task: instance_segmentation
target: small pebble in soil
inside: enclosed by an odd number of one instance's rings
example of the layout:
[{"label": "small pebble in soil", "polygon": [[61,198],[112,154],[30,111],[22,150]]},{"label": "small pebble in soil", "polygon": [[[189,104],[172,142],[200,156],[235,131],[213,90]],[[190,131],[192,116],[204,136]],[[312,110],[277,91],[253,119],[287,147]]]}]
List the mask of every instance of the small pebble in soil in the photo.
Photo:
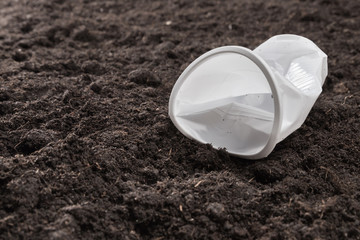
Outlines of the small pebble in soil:
[{"label": "small pebble in soil", "polygon": [[148,70],[144,69],[138,69],[129,73],[128,76],[129,80],[138,84],[150,86],[154,87],[158,87],[161,83],[161,80],[153,73]]}]

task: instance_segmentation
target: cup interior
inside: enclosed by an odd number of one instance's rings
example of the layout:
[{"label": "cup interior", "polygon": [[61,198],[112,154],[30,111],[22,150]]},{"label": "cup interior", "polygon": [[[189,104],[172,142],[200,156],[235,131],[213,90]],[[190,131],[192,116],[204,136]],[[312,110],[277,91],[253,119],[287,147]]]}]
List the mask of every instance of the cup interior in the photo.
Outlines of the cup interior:
[{"label": "cup interior", "polygon": [[220,52],[207,56],[200,61],[182,76],[181,84],[173,100],[174,101],[172,113],[177,122],[177,126],[181,126],[181,131],[186,135],[203,143],[210,143],[216,148],[226,148],[229,153],[233,153],[239,155],[253,155],[258,153],[265,147],[269,140],[273,128],[274,120],[274,98],[269,83],[262,70],[249,58],[239,53],[228,51],[230,52]]}]

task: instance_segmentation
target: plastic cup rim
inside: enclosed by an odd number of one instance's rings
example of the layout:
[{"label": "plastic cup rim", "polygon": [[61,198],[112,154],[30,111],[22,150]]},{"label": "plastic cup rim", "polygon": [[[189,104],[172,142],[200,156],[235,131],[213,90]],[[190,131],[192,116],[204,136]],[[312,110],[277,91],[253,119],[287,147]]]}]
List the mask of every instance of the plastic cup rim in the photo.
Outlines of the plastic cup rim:
[{"label": "plastic cup rim", "polygon": [[174,124],[182,134],[189,138],[197,141],[201,143],[206,143],[194,138],[190,135],[187,132],[178,122],[174,115],[172,114],[174,109],[175,99],[178,92],[182,85],[190,74],[206,59],[216,54],[225,53],[236,53],[242,55],[246,57],[252,61],[258,66],[265,76],[271,89],[274,101],[274,118],[272,130],[267,142],[263,148],[259,152],[252,154],[245,154],[229,151],[227,150],[230,155],[232,155],[249,159],[258,159],[263,158],[269,155],[275,147],[279,133],[282,120],[282,110],[280,106],[280,102],[278,89],[277,82],[274,80],[276,79],[269,65],[259,56],[251,50],[247,48],[238,46],[225,46],[216,48],[205,53],[192,62],[182,73],[179,77],[174,86],[171,93],[169,101],[169,115],[171,119]]}]

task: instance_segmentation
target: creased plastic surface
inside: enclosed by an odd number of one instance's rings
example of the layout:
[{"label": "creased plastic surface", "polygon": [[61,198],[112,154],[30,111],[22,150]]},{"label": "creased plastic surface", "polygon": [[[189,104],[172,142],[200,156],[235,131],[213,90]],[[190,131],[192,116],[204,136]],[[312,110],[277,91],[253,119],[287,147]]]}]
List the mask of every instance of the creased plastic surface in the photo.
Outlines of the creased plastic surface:
[{"label": "creased plastic surface", "polygon": [[280,35],[271,38],[255,49],[254,52],[265,60],[275,74],[276,80],[279,87],[281,105],[283,113],[282,123],[278,137],[277,142],[282,140],[302,125],[322,90],[322,86],[327,75],[327,55],[320,50],[313,42],[303,37],[294,35]]}]

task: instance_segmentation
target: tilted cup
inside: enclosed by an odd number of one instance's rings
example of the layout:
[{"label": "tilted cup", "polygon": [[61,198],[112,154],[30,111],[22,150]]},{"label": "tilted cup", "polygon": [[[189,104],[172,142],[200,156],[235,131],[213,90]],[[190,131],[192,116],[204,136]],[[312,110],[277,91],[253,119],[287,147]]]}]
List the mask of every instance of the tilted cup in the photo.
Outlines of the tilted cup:
[{"label": "tilted cup", "polygon": [[226,148],[229,153],[243,158],[256,159],[266,157],[274,149],[275,145],[301,126],[322,90],[322,86],[327,74],[327,56],[311,41],[303,37],[288,34],[275,36],[271,38],[252,51],[246,48],[237,46],[227,46],[214,49],[202,55],[189,65],[180,76],[173,88],[169,102],[169,115],[174,124],[185,136],[203,143],[210,143],[215,148]]}]

